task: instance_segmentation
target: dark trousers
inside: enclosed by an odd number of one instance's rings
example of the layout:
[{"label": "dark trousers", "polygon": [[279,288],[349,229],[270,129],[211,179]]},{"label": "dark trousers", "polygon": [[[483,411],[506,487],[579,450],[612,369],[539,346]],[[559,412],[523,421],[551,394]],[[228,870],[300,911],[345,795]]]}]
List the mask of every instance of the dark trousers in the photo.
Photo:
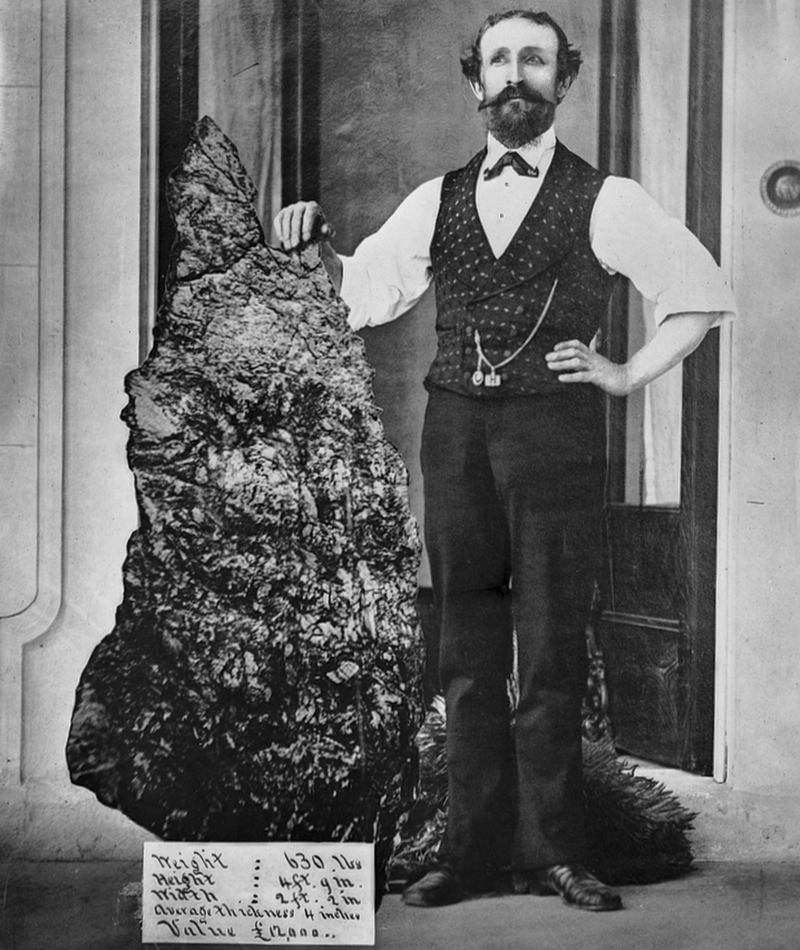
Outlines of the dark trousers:
[{"label": "dark trousers", "polygon": [[[566,394],[479,399],[431,388],[422,439],[422,463],[425,486],[425,534],[440,632],[440,681],[446,699],[449,800],[446,846],[448,859],[466,880],[508,865],[527,870],[583,859],[584,845],[581,752],[581,705],[587,683],[585,631],[599,560],[605,462],[604,400],[598,390],[577,386]],[[508,690],[516,634],[519,693],[513,730]]]}]

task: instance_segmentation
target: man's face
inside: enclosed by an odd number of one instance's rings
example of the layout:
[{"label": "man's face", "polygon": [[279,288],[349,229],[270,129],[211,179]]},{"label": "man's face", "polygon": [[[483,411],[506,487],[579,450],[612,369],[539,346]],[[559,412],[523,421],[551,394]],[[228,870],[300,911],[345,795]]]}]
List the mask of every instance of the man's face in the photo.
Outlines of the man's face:
[{"label": "man's face", "polygon": [[487,30],[481,39],[481,77],[477,91],[482,99],[481,108],[487,112],[487,128],[508,148],[517,148],[536,139],[552,125],[556,106],[568,86],[557,81],[558,36],[550,26],[520,18],[504,20]]}]

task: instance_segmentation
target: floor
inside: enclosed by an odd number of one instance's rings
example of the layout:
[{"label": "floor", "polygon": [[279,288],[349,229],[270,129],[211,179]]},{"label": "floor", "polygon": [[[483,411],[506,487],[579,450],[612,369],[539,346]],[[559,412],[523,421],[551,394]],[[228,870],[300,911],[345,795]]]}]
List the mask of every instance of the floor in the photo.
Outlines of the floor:
[{"label": "floor", "polygon": [[[510,897],[483,898],[441,909],[423,910],[405,907],[396,894],[386,897],[376,917],[376,946],[381,950],[579,950],[715,950],[800,950],[800,865],[716,863],[701,866],[697,872],[682,879],[661,884],[621,889],[625,906],[621,912],[594,915],[565,907],[558,898]],[[139,914],[141,865],[137,862],[33,863],[0,864],[0,950],[132,950],[141,946]],[[163,943],[148,946],[176,946]]]}]

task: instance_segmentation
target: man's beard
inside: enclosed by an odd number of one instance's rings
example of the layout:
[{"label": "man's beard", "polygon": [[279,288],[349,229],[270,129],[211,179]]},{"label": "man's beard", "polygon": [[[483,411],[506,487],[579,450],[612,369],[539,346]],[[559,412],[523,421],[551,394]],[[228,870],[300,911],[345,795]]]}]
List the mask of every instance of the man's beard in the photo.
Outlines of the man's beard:
[{"label": "man's beard", "polygon": [[479,106],[480,111],[486,111],[486,127],[507,149],[516,149],[531,143],[540,137],[553,124],[556,108],[556,104],[546,99],[536,91],[527,89],[521,84],[517,86],[507,86],[493,99],[482,102]]}]

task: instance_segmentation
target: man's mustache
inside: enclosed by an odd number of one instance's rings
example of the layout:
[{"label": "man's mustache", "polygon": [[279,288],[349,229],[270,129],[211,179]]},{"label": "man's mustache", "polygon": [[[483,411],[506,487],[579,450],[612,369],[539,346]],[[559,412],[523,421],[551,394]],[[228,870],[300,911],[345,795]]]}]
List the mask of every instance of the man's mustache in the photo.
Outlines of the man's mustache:
[{"label": "man's mustache", "polygon": [[509,101],[517,99],[521,99],[534,104],[551,104],[538,91],[528,89],[522,85],[506,85],[494,98],[482,101],[478,107],[479,111],[501,105]]}]

